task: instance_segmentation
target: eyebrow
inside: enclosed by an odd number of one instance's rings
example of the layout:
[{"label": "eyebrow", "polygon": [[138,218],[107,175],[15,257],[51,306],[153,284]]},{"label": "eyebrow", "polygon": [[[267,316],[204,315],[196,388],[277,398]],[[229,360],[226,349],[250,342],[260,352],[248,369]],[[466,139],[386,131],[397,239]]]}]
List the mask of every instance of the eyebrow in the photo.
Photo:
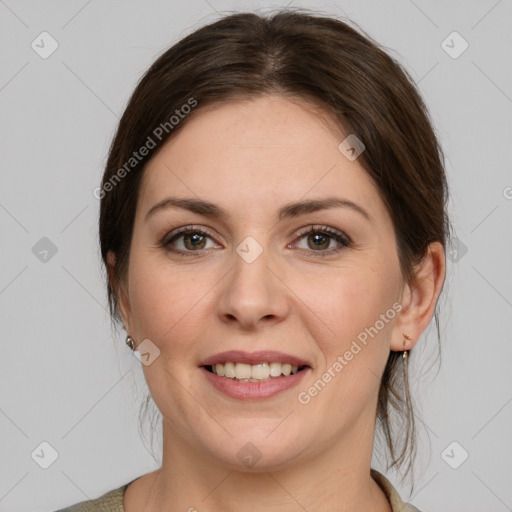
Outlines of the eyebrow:
[{"label": "eyebrow", "polygon": [[[347,199],[336,197],[326,197],[326,198],[306,200],[286,204],[280,208],[277,215],[279,220],[297,217],[305,214],[327,209],[338,208],[348,208],[358,213],[371,222],[371,218],[367,211],[357,204]],[[170,208],[180,208],[206,217],[213,218],[226,222],[229,217],[228,211],[221,207],[213,203],[201,199],[191,198],[167,197],[150,208],[145,217],[146,222],[154,213]]]}]

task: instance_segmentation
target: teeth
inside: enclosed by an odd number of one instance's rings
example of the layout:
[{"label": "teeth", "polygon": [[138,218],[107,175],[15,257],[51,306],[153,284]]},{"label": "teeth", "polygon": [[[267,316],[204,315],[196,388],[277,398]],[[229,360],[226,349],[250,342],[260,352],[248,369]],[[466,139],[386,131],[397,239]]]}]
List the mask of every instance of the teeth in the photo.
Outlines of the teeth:
[{"label": "teeth", "polygon": [[285,376],[289,376],[291,372],[292,367],[291,364],[282,364],[281,370],[282,372]]},{"label": "teeth", "polygon": [[236,377],[238,380],[245,379],[250,379],[252,375],[251,366],[252,365],[240,363],[236,363],[235,368],[236,373]]},{"label": "teeth", "polygon": [[262,363],[252,365],[240,363],[227,362],[223,364],[219,363],[211,366],[214,374],[243,382],[260,382],[270,380],[270,378],[276,378],[282,375],[287,376],[298,373],[298,366],[286,363],[282,364],[278,362]]},{"label": "teeth", "polygon": [[235,378],[236,376],[235,364],[231,362],[229,362],[223,365],[221,364],[216,365],[216,369],[219,366],[224,366],[224,376],[228,378]]},{"label": "teeth", "polygon": [[270,376],[275,377],[279,377],[281,373],[281,363],[275,362],[273,362],[269,364]]},{"label": "teeth", "polygon": [[269,378],[270,374],[269,364],[265,363],[255,365],[251,366],[251,375],[252,379],[265,380]]}]

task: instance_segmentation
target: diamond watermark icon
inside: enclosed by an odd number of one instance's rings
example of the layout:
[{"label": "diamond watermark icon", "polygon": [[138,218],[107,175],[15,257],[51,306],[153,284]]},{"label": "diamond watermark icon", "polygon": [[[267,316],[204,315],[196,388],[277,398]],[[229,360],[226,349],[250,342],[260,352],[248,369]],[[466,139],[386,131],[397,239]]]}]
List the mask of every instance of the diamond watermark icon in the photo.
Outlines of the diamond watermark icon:
[{"label": "diamond watermark icon", "polygon": [[259,243],[251,236],[248,236],[237,246],[236,251],[247,263],[251,263],[255,261],[259,257],[263,251],[263,249]]},{"label": "diamond watermark icon", "polygon": [[48,469],[57,459],[59,455],[57,451],[47,441],[43,441],[35,448],[31,454],[31,458],[43,469]]},{"label": "diamond watermark icon", "polygon": [[260,450],[251,442],[247,442],[237,453],[237,457],[242,463],[248,467],[252,467],[262,458],[262,454]]},{"label": "diamond watermark icon", "polygon": [[347,138],[342,141],[338,147],[339,150],[348,160],[353,161],[357,159],[365,150],[365,146],[361,140],[354,134],[350,134]]},{"label": "diamond watermark icon", "polygon": [[452,31],[441,43],[441,48],[453,59],[457,59],[466,51],[469,46],[468,42],[456,31]]},{"label": "diamond watermark icon", "polygon": [[34,51],[43,59],[49,58],[57,49],[59,45],[57,41],[47,32],[43,31],[32,41],[31,46]]},{"label": "diamond watermark icon", "polygon": [[454,237],[452,242],[448,248],[447,256],[453,263],[457,263],[465,256],[468,251],[468,247],[460,240],[458,238]]},{"label": "diamond watermark icon", "polygon": [[32,248],[32,252],[42,263],[46,263],[51,260],[57,252],[57,247],[48,237],[42,237]]},{"label": "diamond watermark icon", "polygon": [[469,458],[469,454],[458,442],[454,441],[445,448],[441,454],[441,458],[453,469],[457,469]]},{"label": "diamond watermark icon", "polygon": [[160,350],[150,339],[145,339],[138,345],[136,349],[133,353],[134,356],[146,366],[148,366],[154,362],[160,355]]}]

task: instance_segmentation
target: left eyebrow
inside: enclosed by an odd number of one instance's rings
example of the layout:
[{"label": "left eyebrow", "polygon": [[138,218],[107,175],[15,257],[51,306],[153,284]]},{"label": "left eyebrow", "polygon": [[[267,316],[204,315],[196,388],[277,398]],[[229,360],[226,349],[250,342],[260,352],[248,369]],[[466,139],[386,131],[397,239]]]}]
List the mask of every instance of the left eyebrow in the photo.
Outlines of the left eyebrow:
[{"label": "left eyebrow", "polygon": [[[326,209],[339,208],[348,208],[358,213],[371,222],[370,216],[366,210],[359,205],[347,199],[335,197],[328,197],[326,198],[306,200],[286,204],[278,210],[278,219],[293,218],[302,215]],[[213,203],[204,200],[193,198],[168,197],[151,207],[145,217],[146,220],[157,211],[173,207],[184,209],[200,215],[217,219],[226,222],[229,217],[228,211],[221,207]]]},{"label": "left eyebrow", "polygon": [[335,197],[327,197],[327,198],[307,200],[287,204],[280,208],[278,215],[279,220],[286,218],[290,218],[305,214],[314,212],[325,209],[339,208],[340,207],[348,208],[360,214],[369,221],[371,221],[370,216],[366,210],[357,204],[347,199]]}]

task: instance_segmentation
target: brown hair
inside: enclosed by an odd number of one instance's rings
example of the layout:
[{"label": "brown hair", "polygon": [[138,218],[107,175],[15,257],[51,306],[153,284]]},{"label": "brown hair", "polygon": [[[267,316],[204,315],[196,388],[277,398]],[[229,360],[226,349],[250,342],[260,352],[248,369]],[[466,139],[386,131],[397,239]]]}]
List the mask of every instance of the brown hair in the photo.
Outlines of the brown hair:
[{"label": "brown hair", "polygon": [[[105,264],[108,250],[116,254],[116,266],[107,284],[111,319],[120,320],[116,293],[126,277],[139,188],[145,164],[166,141],[207,105],[233,99],[242,99],[272,93],[312,100],[324,108],[347,134],[355,134],[366,146],[358,160],[375,184],[391,216],[397,239],[397,248],[402,274],[408,282],[413,276],[413,267],[425,256],[430,243],[438,241],[446,247],[450,229],[446,209],[448,192],[444,168],[444,157],[430,121],[428,111],[408,73],[372,39],[339,20],[296,10],[285,10],[269,16],[252,13],[233,14],[196,30],[163,53],[152,65],[139,82],[125,110],[112,143],[102,182],[99,233],[102,257]],[[411,467],[415,449],[415,423],[407,376],[402,370],[401,353],[391,352],[382,378],[378,401],[377,415],[391,458],[390,467],[400,468],[410,453],[408,471]],[[392,434],[390,413],[398,412],[404,434],[397,440]],[[145,158],[133,160],[133,152],[146,146]],[[187,115],[184,105],[199,105]],[[439,321],[436,303],[435,320],[439,339]]]}]

